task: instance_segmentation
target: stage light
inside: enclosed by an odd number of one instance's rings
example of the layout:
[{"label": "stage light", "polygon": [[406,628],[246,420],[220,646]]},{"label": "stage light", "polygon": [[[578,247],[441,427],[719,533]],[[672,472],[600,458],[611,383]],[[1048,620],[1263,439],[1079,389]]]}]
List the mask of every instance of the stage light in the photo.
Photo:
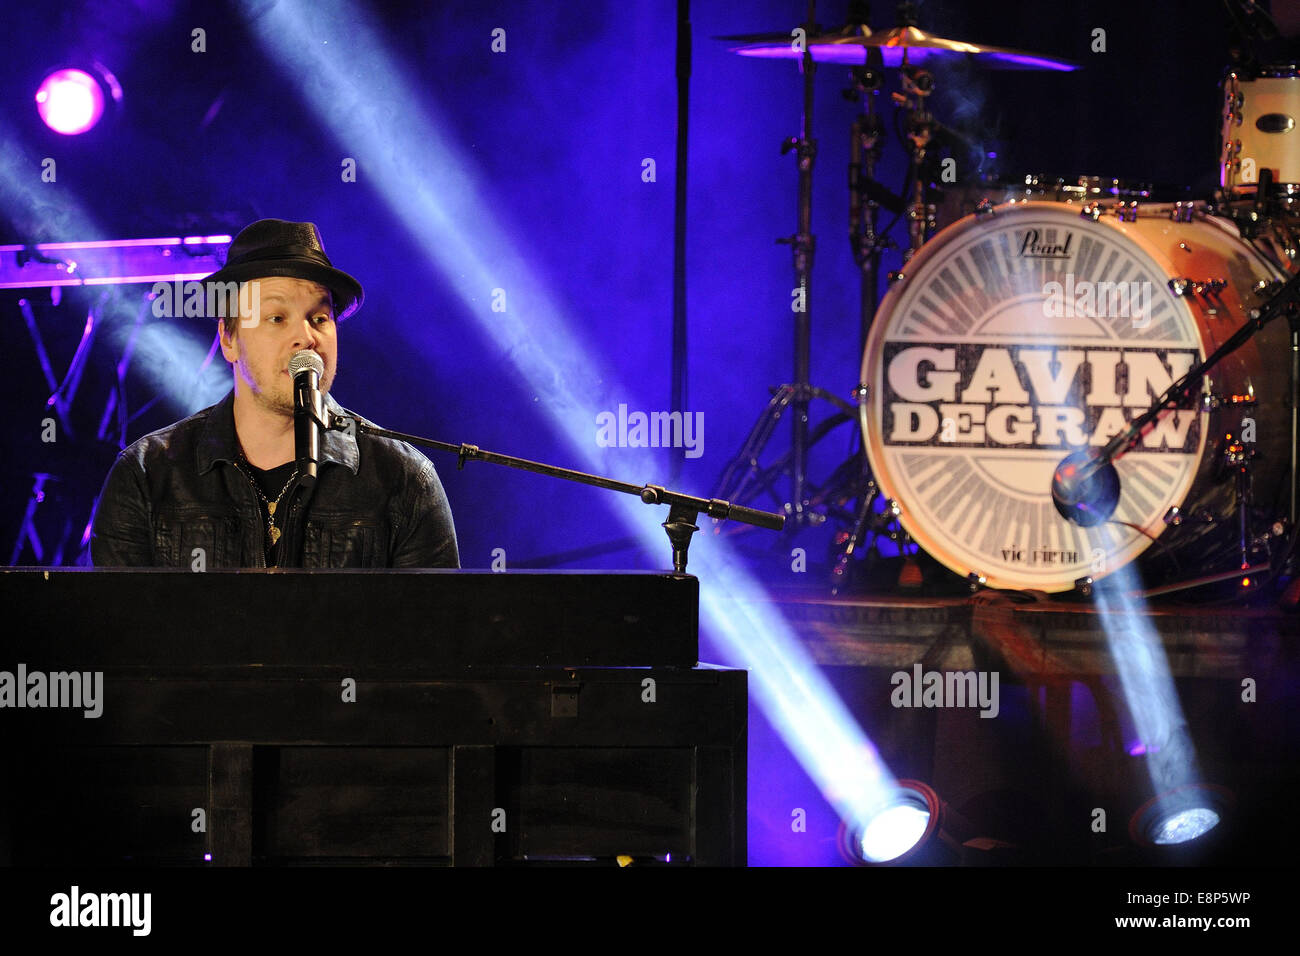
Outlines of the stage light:
[{"label": "stage light", "polygon": [[65,135],[74,135],[86,132],[97,124],[104,112],[105,98],[98,82],[89,74],[79,69],[62,69],[48,75],[40,86],[36,94],[37,109],[42,119],[52,130]]},{"label": "stage light", "polygon": [[113,73],[100,62],[94,61],[87,70],[72,67],[62,68],[49,73],[41,83],[35,95],[38,113],[49,128],[63,135],[76,135],[86,132],[96,126],[104,116],[106,109],[120,108],[123,101],[122,87]]},{"label": "stage light", "polygon": [[1138,738],[1127,750],[1145,762],[1155,796],[1131,818],[1130,834],[1136,842],[1146,846],[1182,844],[1197,839],[1215,827],[1221,819],[1221,790],[1200,782],[1197,758],[1161,639],[1156,632],[1140,596],[1141,581],[1131,565],[1121,568],[1094,591],[1111,655]]},{"label": "stage light", "polygon": [[1160,820],[1154,840],[1155,844],[1174,844],[1186,842],[1197,838],[1217,825],[1220,818],[1216,813],[1208,808],[1197,807],[1170,815]]},{"label": "stage light", "polygon": [[841,852],[852,862],[862,865],[898,864],[913,858],[927,846],[943,821],[943,803],[932,788],[915,780],[901,780],[886,800],[855,822],[848,820],[841,823],[840,834]]},{"label": "stage light", "polygon": [[1159,794],[1151,799],[1134,813],[1129,826],[1130,837],[1141,846],[1175,846],[1190,843],[1205,836],[1222,822],[1233,802],[1232,794],[1224,788],[1198,783]]},{"label": "stage light", "polygon": [[926,834],[932,817],[928,810],[909,801],[902,802],[883,811],[871,821],[858,839],[858,847],[864,858],[872,862],[885,862],[902,856],[912,849]]}]

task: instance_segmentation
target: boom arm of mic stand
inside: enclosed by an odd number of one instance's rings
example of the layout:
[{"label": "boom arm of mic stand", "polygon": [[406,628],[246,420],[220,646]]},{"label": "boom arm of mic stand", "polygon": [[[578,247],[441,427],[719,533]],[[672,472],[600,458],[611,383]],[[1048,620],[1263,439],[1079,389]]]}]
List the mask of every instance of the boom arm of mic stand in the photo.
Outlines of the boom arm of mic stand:
[{"label": "boom arm of mic stand", "polygon": [[483,461],[633,495],[650,505],[666,504],[670,506],[669,517],[663,524],[672,546],[675,573],[685,573],[691,536],[698,528],[694,522],[700,513],[719,520],[733,520],[776,531],[783,530],[785,516],[741,506],[719,499],[706,499],[669,490],[657,485],[637,485],[605,477],[484,450],[474,445],[463,443],[459,445],[381,428],[354,418],[327,413],[328,429],[341,431],[353,428],[358,432],[400,440],[458,454],[458,469],[463,469],[467,460]]}]

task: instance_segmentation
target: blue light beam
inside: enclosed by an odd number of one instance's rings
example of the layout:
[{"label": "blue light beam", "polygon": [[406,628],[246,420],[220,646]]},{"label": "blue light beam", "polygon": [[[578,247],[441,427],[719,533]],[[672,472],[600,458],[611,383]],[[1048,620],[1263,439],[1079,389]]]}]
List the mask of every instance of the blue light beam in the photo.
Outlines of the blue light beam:
[{"label": "blue light beam", "polygon": [[1130,596],[1142,586],[1131,563],[1113,573],[1095,589],[1096,604],[1103,613],[1101,619],[1126,703],[1139,737],[1139,748],[1145,759],[1155,795],[1161,799],[1160,816],[1164,818],[1154,842],[1171,844],[1196,838],[1218,822],[1217,814],[1205,807],[1175,805],[1178,798],[1164,796],[1176,791],[1184,796],[1198,794],[1199,770],[1195,751],[1160,638],[1147,619],[1143,599]]},{"label": "blue light beam", "polygon": [[[528,250],[517,247],[497,212],[506,205],[488,199],[457,145],[440,131],[453,127],[397,73],[366,10],[338,0],[307,4],[283,0],[269,8],[242,6],[251,31],[337,142],[367,170],[367,178],[496,345],[510,357],[531,389],[546,399],[542,406],[548,418],[589,470],[610,466],[599,459],[591,436],[596,414],[605,404],[593,385],[603,380],[615,394],[630,395],[607,366],[571,333],[565,312],[529,263]],[[860,827],[889,802],[895,782],[872,745],[781,617],[764,606],[763,593],[719,538],[710,538],[694,551],[692,570],[701,571],[704,616],[733,658],[753,675],[754,696],[827,799],[845,819]],[[650,552],[667,554],[666,540],[641,503],[621,496],[613,506]],[[509,287],[510,303],[506,312],[487,312],[484,295],[496,287]],[[633,461],[630,456],[614,464],[615,476],[625,477],[652,464],[648,457]],[[347,56],[338,53],[339,39],[346,37]]]}]

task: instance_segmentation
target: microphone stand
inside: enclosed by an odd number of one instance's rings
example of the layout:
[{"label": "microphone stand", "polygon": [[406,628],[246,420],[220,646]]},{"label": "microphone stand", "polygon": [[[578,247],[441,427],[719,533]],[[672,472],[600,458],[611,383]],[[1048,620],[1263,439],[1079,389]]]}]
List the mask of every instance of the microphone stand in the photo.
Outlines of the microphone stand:
[{"label": "microphone stand", "polygon": [[353,428],[358,432],[399,440],[458,454],[458,470],[463,470],[466,460],[478,460],[633,495],[648,505],[668,504],[670,508],[667,520],[662,523],[672,547],[674,573],[686,573],[688,550],[692,535],[699,529],[695,522],[700,513],[719,520],[729,519],[776,531],[782,530],[785,516],[737,505],[718,499],[706,499],[669,490],[659,485],[639,485],[481,449],[477,446],[463,443],[459,445],[381,428],[358,419],[325,411],[324,416],[328,421],[317,421],[324,429],[342,431]]},{"label": "microphone stand", "polygon": [[[1120,481],[1112,463],[1127,453],[1162,412],[1190,395],[1194,386],[1211,368],[1250,339],[1268,323],[1292,307],[1300,296],[1300,273],[1291,277],[1263,306],[1248,313],[1247,320],[1207,358],[1171,385],[1150,408],[1114,437],[1098,452],[1088,448],[1067,456],[1056,469],[1052,482],[1053,502],[1063,517],[1085,526],[1100,523],[1108,518],[1118,503]],[[1300,320],[1293,314],[1291,320],[1294,340]],[[1087,500],[1090,494],[1102,499]]]}]

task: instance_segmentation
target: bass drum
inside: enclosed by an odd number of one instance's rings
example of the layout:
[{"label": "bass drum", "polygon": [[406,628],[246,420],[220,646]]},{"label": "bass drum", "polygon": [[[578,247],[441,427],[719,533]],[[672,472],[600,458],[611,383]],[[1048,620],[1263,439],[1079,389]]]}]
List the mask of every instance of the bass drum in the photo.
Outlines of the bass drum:
[{"label": "bass drum", "polygon": [[[1054,469],[1074,449],[1102,446],[1150,406],[1165,389],[1233,333],[1283,272],[1242,239],[1230,221],[1205,215],[1190,204],[1102,206],[1029,201],[994,207],[990,214],[966,217],[925,244],[882,301],[863,356],[860,412],[866,450],[878,485],[899,505],[901,523],[921,547],[960,576],[975,574],[994,587],[1066,591],[1084,576],[1097,579],[1133,562],[1160,538],[1142,567],[1146,575],[1203,574],[1211,563],[1233,553],[1237,494],[1232,476],[1222,477],[1231,434],[1257,454],[1252,465],[1257,505],[1273,505],[1288,458],[1289,421],[1282,401],[1288,382],[1286,322],[1275,321],[1206,376],[1202,400],[1167,412],[1117,465],[1123,492],[1110,522],[1082,528],[1060,517],[1049,494]],[[1175,527],[1165,521],[1172,507],[1191,517]]]}]

